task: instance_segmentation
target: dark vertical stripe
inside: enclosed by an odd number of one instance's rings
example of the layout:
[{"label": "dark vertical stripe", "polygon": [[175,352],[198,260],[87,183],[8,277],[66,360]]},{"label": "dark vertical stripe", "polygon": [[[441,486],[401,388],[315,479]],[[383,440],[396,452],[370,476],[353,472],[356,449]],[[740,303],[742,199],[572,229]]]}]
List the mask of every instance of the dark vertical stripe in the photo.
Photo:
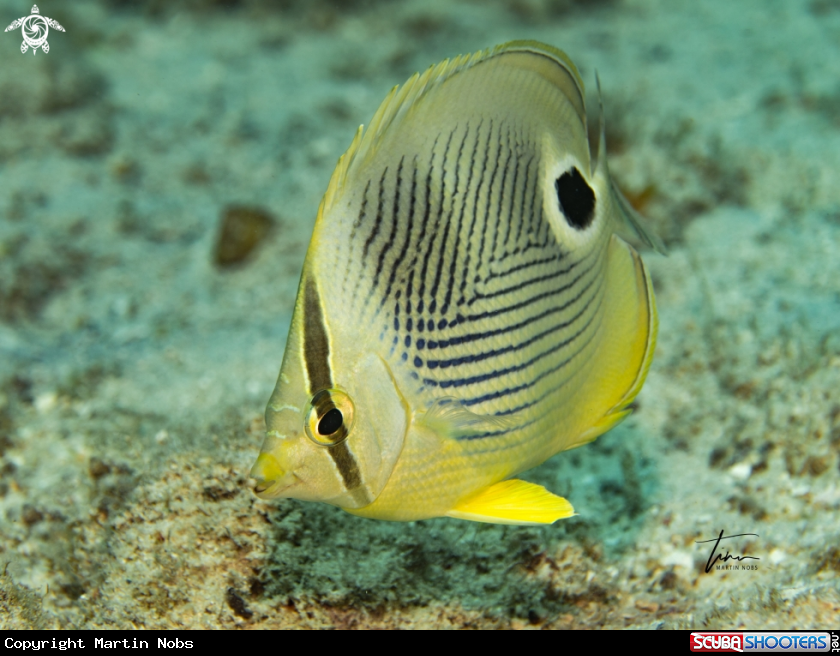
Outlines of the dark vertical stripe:
[{"label": "dark vertical stripe", "polygon": [[345,441],[337,445],[328,448],[327,451],[335,463],[343,480],[346,489],[351,492],[355,489],[360,487],[362,483],[360,472],[358,466]]},{"label": "dark vertical stripe", "polygon": [[[498,204],[495,210],[495,226],[493,240],[493,244],[491,252],[490,263],[495,261],[497,250],[497,245],[502,223],[506,218],[502,211],[502,203],[504,198],[504,194],[512,151],[510,143],[510,131],[509,127],[506,131],[505,143],[507,151],[507,156],[503,166],[502,177],[499,187],[498,194]],[[509,229],[509,216],[508,219],[508,231]],[[501,138],[500,140],[500,150],[501,148]],[[490,198],[492,198],[492,189]]]},{"label": "dark vertical stripe", "polygon": [[[421,272],[420,283],[418,312],[422,314],[424,310],[424,300],[427,278],[429,259],[436,239],[439,233],[439,228],[441,216],[445,186],[445,172],[446,160],[454,131],[449,136],[444,153],[442,165],[440,202],[437,211],[434,226],[426,248]],[[433,151],[430,166],[433,166],[434,154]],[[430,206],[432,201],[429,201]]]},{"label": "dark vertical stripe", "polygon": [[[526,223],[527,216],[525,212],[525,204],[531,177],[531,166],[534,158],[533,154],[528,160],[525,166],[525,180],[522,186],[522,193],[520,199],[519,215],[520,219],[520,224],[519,233],[517,237],[517,244],[521,246],[528,243],[528,227]],[[524,235],[521,234],[524,227]]]},{"label": "dark vertical stripe", "polygon": [[[524,221],[523,211],[522,207],[524,203],[525,187],[527,183],[527,178],[525,183],[516,185],[515,189],[519,192],[519,210],[517,214],[518,223],[515,243],[518,248],[521,243],[522,232]],[[520,161],[525,159],[527,152],[524,148],[522,153],[517,152],[517,164],[516,162],[517,180],[519,169]],[[530,157],[525,165],[525,173],[527,177],[527,169],[530,164]],[[520,145],[518,133],[516,139],[517,146]],[[513,199],[514,207],[516,204],[516,192]],[[512,209],[512,213],[516,210]]]},{"label": "dark vertical stripe", "polygon": [[[457,246],[453,249],[448,249],[449,234],[453,223],[453,219],[459,194],[461,161],[464,147],[469,134],[469,127],[467,126],[456,156],[454,169],[455,175],[453,188],[451,194],[450,206],[443,238],[440,245],[435,282],[431,294],[435,304],[438,297],[438,291],[446,257],[447,251],[451,251],[451,259],[453,266],[457,258]],[[462,204],[465,197],[462,193]],[[460,232],[460,223],[457,229]],[[449,300],[444,304],[448,306]],[[451,288],[451,280],[448,288]]]},{"label": "dark vertical stripe", "polygon": [[329,343],[317,287],[311,278],[306,279],[304,291],[303,342],[303,354],[309,382],[310,394],[314,395],[318,391],[332,387],[332,382],[329,361]]},{"label": "dark vertical stripe", "polygon": [[352,227],[350,238],[351,245],[355,238],[356,232],[361,225],[366,215],[366,211],[368,200],[368,194],[371,182],[370,180],[367,181],[363,194],[363,199],[359,214]]},{"label": "dark vertical stripe", "polygon": [[370,293],[378,287],[379,279],[382,271],[385,258],[393,245],[399,221],[399,211],[402,180],[402,174],[404,163],[404,155],[400,160],[397,172],[394,199],[390,218],[391,222],[391,231],[385,244],[381,249],[378,260]]},{"label": "dark vertical stripe", "polygon": [[[363,194],[363,198],[360,210],[357,218],[354,222],[352,227],[348,247],[348,252],[353,254],[353,246],[358,228],[360,227],[366,215],[368,199],[368,193],[371,183],[368,179]],[[350,268],[352,260],[352,256],[347,258],[343,283],[343,291],[346,291],[347,282],[350,278]]]},{"label": "dark vertical stripe", "polygon": [[[304,359],[309,381],[310,394],[314,395],[319,391],[333,387],[329,363],[329,343],[317,288],[313,280],[307,278],[304,289],[304,312],[303,333]],[[358,503],[365,505],[371,501],[365,489],[361,487],[362,481],[358,466],[346,442],[342,442],[336,445],[327,447],[327,451],[335,463],[346,488]]]},{"label": "dark vertical stripe", "polygon": [[407,287],[407,313],[411,317],[413,298],[413,286],[416,269],[416,265],[425,239],[430,211],[430,206],[431,184],[433,172],[433,163],[434,155],[439,137],[439,134],[436,138],[432,148],[430,160],[424,187],[424,205],[422,222],[417,244],[412,261],[409,267],[410,272]]},{"label": "dark vertical stripe", "polygon": [[379,182],[378,201],[377,213],[373,228],[365,243],[363,250],[362,259],[363,265],[371,244],[377,236],[381,225],[383,205],[384,181],[388,171],[387,166],[382,174]]},{"label": "dark vertical stripe", "polygon": [[[460,252],[461,235],[463,231],[463,219],[466,208],[473,175],[474,153],[470,160],[466,185],[463,192],[456,231],[456,239],[453,251],[453,256],[450,263],[449,276],[447,290],[443,307],[441,311],[443,315],[447,314],[451,302],[456,274],[455,275],[456,266],[458,259],[457,257]],[[469,124],[467,124],[467,132],[461,147],[461,151],[469,133]],[[476,144],[479,136],[478,131],[474,138]],[[467,242],[467,252],[469,252],[469,242]],[[459,153],[459,168],[461,158]]]},{"label": "dark vertical stripe", "polygon": [[530,245],[532,242],[532,236],[534,232],[534,225],[533,208],[532,204],[527,216],[525,212],[525,203],[528,198],[533,202],[533,196],[536,192],[536,179],[539,173],[533,171],[533,156],[529,161],[526,176],[525,194],[523,195],[522,204],[523,220],[527,217],[526,242]]},{"label": "dark vertical stripe", "polygon": [[496,150],[492,157],[493,163],[493,169],[487,189],[484,219],[484,223],[482,237],[477,264],[480,269],[483,261],[483,254],[486,235],[489,221],[491,200],[497,172],[499,167],[499,159],[501,155],[501,130],[499,129],[498,133]]},{"label": "dark vertical stripe", "polygon": [[[481,270],[487,229],[487,221],[489,209],[490,197],[492,193],[492,187],[498,165],[499,148],[497,147],[496,152],[492,155],[493,169],[487,188],[484,220],[482,227],[482,235],[476,265],[476,272],[475,283],[480,279],[479,271]],[[493,140],[492,123],[491,121],[491,131],[488,137],[488,147],[484,157],[489,160],[491,157],[491,153],[489,149],[489,143]]]},{"label": "dark vertical stripe", "polygon": [[[435,140],[432,149],[432,155],[424,186],[423,213],[420,230],[417,240],[417,246],[414,250],[412,260],[408,267],[409,272],[406,290],[406,309],[407,317],[410,318],[413,310],[414,279],[416,271],[416,266],[426,234],[429,215],[429,200],[430,196],[434,154],[439,136]],[[417,172],[417,162],[415,156],[411,205],[409,215],[410,228],[407,240],[411,237],[410,233],[413,221],[416,192],[415,184]]]},{"label": "dark vertical stripe", "polygon": [[517,190],[517,184],[519,168],[519,156],[517,150],[516,134],[514,133],[511,149],[513,153],[514,167],[513,175],[511,183],[510,192],[508,195],[508,206],[507,211],[508,221],[507,230],[504,243],[504,252],[503,257],[509,253],[511,234],[514,221],[518,219],[514,212],[515,199]]},{"label": "dark vertical stripe", "polygon": [[[438,291],[452,217],[452,210],[454,205],[457,192],[458,170],[458,159],[456,156],[455,173],[455,185],[450,195],[450,210],[446,215],[446,223],[438,251],[435,278],[430,293],[429,313],[435,313],[437,304],[437,293]],[[438,221],[445,213],[444,208],[446,197],[446,167],[448,159],[450,146],[455,133],[458,128],[456,126],[450,135],[444,154],[444,158],[442,168],[442,180],[438,210]]]},{"label": "dark vertical stripe", "polygon": [[[389,297],[397,274],[408,250],[412,235],[416,196],[417,178],[416,155],[413,162],[412,182],[411,186],[410,201],[405,232],[405,236],[402,247],[396,259],[392,265],[387,287],[384,295],[380,304],[380,308]],[[410,294],[411,293],[409,289],[407,296],[407,310],[410,314],[411,303]],[[395,199],[395,223],[398,216],[399,202]]]},{"label": "dark vertical stripe", "polygon": [[538,207],[539,222],[542,227],[543,235],[541,242],[543,248],[547,247],[549,243],[553,243],[553,235],[550,229],[549,223],[544,214],[543,204],[541,201]]},{"label": "dark vertical stripe", "polygon": [[541,221],[542,217],[542,200],[540,192],[539,194],[540,182],[538,169],[537,179],[536,179],[533,193],[531,197],[531,211],[534,223],[535,238],[535,242],[541,246],[543,243],[543,232],[544,222]]},{"label": "dark vertical stripe", "polygon": [[[466,256],[463,268],[461,281],[459,289],[459,296],[458,305],[462,305],[465,301],[465,290],[469,273],[472,253],[474,247],[472,242],[475,224],[477,217],[477,202],[486,169],[487,158],[482,156],[482,170],[475,187],[475,193],[473,197],[472,210],[472,217],[466,241]],[[470,166],[471,175],[475,166],[475,162],[481,134],[482,120],[479,124],[476,133]],[[489,130],[488,133],[488,142],[486,147],[489,147]]]}]

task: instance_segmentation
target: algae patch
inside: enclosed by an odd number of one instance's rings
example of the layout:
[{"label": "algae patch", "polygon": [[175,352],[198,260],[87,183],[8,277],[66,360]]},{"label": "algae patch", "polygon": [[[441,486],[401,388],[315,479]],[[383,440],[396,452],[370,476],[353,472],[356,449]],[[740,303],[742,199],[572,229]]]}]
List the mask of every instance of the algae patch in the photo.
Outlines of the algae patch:
[{"label": "algae patch", "polygon": [[217,265],[223,268],[242,263],[268,235],[276,221],[268,212],[260,208],[241,206],[230,206],[223,211],[220,229],[214,251],[214,260]]},{"label": "algae patch", "polygon": [[8,563],[0,577],[0,628],[5,630],[24,629],[35,629],[39,630],[59,628],[57,619],[43,610],[43,599],[40,595],[26,587],[15,582],[8,571]]}]

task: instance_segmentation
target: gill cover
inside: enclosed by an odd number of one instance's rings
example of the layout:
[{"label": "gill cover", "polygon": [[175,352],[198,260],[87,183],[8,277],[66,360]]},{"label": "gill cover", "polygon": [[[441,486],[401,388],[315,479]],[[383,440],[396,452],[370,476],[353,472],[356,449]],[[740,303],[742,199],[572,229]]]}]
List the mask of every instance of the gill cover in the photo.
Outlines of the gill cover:
[{"label": "gill cover", "polygon": [[406,406],[396,387],[387,364],[376,353],[362,353],[350,348],[340,349],[330,325],[329,313],[322,304],[318,285],[311,273],[305,271],[300,287],[285,357],[275,389],[266,411],[267,436],[252,475],[257,481],[256,493],[265,498],[290,497],[328,502],[346,508],[361,508],[376,499],[386,484],[401,451],[407,427]]}]

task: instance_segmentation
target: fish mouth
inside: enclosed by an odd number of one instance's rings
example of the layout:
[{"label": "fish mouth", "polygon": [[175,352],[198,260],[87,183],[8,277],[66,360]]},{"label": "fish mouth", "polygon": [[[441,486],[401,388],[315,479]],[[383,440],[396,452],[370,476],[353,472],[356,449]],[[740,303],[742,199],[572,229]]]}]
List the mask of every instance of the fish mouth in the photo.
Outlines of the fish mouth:
[{"label": "fish mouth", "polygon": [[257,480],[255,484],[252,489],[258,496],[262,496],[265,492],[279,481],[269,481],[269,482]]},{"label": "fish mouth", "polygon": [[285,493],[290,489],[296,486],[300,481],[295,475],[291,482],[287,482],[287,478],[265,481],[258,478],[252,489],[256,496],[262,499],[267,500],[274,499],[280,497],[287,496]]},{"label": "fish mouth", "polygon": [[277,480],[275,481],[257,481],[257,484],[253,488],[254,493],[260,498],[266,500],[272,499],[277,497],[292,485],[281,487],[282,481]]},{"label": "fish mouth", "polygon": [[292,474],[292,481],[288,482],[290,477],[274,456],[265,452],[261,452],[249,475],[255,482],[253,488],[254,494],[263,499],[270,499],[275,498],[294,485],[297,477]]}]

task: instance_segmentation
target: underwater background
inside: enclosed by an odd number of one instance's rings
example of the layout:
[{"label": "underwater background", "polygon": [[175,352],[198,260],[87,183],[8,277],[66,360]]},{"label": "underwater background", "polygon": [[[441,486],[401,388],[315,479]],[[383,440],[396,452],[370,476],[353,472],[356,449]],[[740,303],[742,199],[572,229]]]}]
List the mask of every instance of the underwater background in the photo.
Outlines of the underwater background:
[{"label": "underwater background", "polygon": [[[0,34],[0,628],[512,627],[517,628],[803,628],[836,625],[840,612],[840,37],[840,1],[595,0],[183,0],[44,0],[38,9],[66,29],[49,31],[49,52],[20,53],[21,30]],[[320,200],[337,159],[392,86],[439,60],[513,39],[537,39],[567,51],[592,91],[596,69],[602,83],[612,175],[669,246],[669,256],[643,253],[656,289],[660,320],[659,341],[649,378],[628,421],[589,445],[563,453],[522,476],[572,500],[579,515],[545,528],[499,526],[440,519],[403,524],[364,520],[325,505],[288,500],[262,502],[250,492],[247,474],[263,440],[263,413],[280,366],[303,258]],[[757,558],[706,572],[711,543],[720,533],[749,535],[721,543],[719,553]],[[30,13],[32,0],[0,0],[2,26]]]}]

